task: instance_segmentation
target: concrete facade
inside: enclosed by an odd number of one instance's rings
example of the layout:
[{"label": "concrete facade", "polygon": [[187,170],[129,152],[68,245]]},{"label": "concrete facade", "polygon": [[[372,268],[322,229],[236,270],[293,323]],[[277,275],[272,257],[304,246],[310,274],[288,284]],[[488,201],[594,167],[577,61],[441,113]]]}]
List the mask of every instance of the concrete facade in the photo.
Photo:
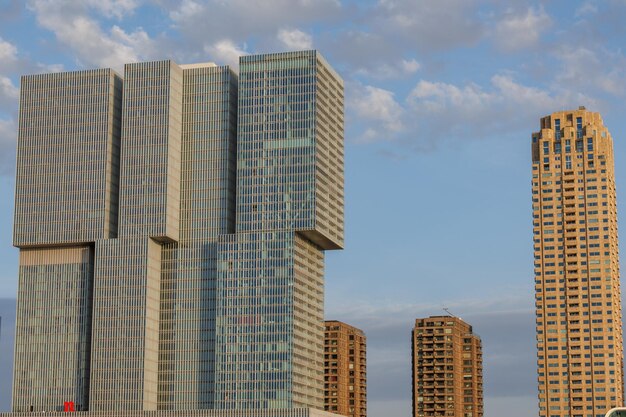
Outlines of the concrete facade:
[{"label": "concrete facade", "polygon": [[581,107],[577,110],[557,112],[541,119],[541,130],[532,135],[532,174],[534,253],[539,413],[539,417],[601,417],[612,407],[624,405],[621,296],[619,270],[616,196],[612,139],[599,114]]},{"label": "concrete facade", "polygon": [[365,417],[367,413],[367,370],[366,347],[366,337],[362,330],[339,321],[327,320],[325,326],[324,364],[325,372],[324,378],[325,386],[325,410],[338,414],[351,417]]},{"label": "concrete facade", "polygon": [[457,317],[447,316],[434,316],[423,319],[417,319],[412,334],[413,417],[445,416],[462,417],[480,417],[484,416],[483,403],[482,346],[480,337],[474,333],[472,327]]}]

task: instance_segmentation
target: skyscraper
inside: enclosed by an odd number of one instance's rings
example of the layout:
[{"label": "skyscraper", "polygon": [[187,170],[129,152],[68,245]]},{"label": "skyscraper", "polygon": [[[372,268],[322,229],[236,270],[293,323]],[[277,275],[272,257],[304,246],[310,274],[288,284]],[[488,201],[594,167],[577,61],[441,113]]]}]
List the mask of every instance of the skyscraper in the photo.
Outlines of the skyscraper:
[{"label": "skyscraper", "polygon": [[413,417],[443,416],[466,417],[483,417],[483,409],[482,343],[480,337],[473,333],[472,327],[457,317],[447,316],[432,316],[428,318],[417,319],[412,334],[412,361]]},{"label": "skyscraper", "polygon": [[234,234],[220,236],[217,249],[218,256],[215,407],[220,408],[278,408],[309,406],[323,410],[323,280],[324,250],[343,248],[343,89],[341,80],[319,55],[313,52],[243,56],[240,63],[237,169],[236,225]]},{"label": "skyscraper", "polygon": [[[316,51],[304,51],[241,57],[239,76],[228,68],[209,64],[178,65],[171,61],[126,64],[123,78],[110,69],[23,76],[20,103],[14,244],[20,248],[20,259],[13,406],[14,412],[79,410],[104,411],[117,415],[154,410],[256,410],[304,408],[323,409],[323,277],[324,251],[343,247],[343,81]],[[317,415],[317,411],[295,411],[284,415]]]},{"label": "skyscraper", "polygon": [[581,108],[577,110],[557,112],[541,119],[541,130],[532,135],[532,183],[538,380],[540,417],[602,417],[611,407],[623,405],[623,357],[616,200],[612,139],[599,114]]},{"label": "skyscraper", "polygon": [[365,417],[367,413],[367,386],[366,337],[362,330],[339,321],[332,320],[325,322],[324,366],[325,370],[325,409],[334,413],[351,417]]}]

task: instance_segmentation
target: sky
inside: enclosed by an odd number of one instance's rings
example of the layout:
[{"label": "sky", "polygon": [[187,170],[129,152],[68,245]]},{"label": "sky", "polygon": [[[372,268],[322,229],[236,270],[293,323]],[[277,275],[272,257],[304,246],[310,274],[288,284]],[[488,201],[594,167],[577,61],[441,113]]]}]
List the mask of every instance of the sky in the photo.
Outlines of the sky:
[{"label": "sky", "polygon": [[239,55],[305,49],[318,49],[345,80],[346,116],[346,249],[326,253],[326,316],[363,328],[368,338],[368,412],[369,416],[406,417],[411,411],[410,333],[416,317],[444,314],[443,307],[472,324],[484,343],[485,417],[537,415],[534,335],[530,139],[542,116],[583,105],[601,113],[615,141],[618,207],[626,207],[621,188],[626,186],[626,51],[626,0],[579,1],[463,0],[0,0],[0,300],[0,315],[4,318],[0,335],[0,411],[9,409],[11,373],[13,306],[17,291],[18,251],[11,246],[19,76],[25,74],[105,67],[122,71],[124,63],[171,58],[180,64],[211,61],[236,67]]}]

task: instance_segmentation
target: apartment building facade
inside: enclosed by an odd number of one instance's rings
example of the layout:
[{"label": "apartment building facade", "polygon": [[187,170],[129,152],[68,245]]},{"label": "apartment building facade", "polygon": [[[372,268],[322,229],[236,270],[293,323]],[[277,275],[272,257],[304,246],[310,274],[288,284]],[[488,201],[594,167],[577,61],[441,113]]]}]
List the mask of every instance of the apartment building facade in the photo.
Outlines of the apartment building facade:
[{"label": "apartment building facade", "polygon": [[540,131],[532,134],[532,172],[533,228],[539,412],[539,417],[602,417],[611,407],[624,405],[622,323],[613,142],[599,114],[581,107],[577,110],[556,112],[540,119]]},{"label": "apartment building facade", "polygon": [[483,417],[483,404],[482,345],[480,337],[474,333],[472,327],[459,318],[450,316],[433,316],[426,318],[416,319],[412,335],[412,357],[413,417],[448,416],[461,417]]},{"label": "apartment building facade", "polygon": [[366,337],[363,331],[340,321],[332,320],[326,320],[325,325],[324,363],[325,373],[324,377],[325,391],[324,395],[325,403],[325,410],[338,414],[350,417],[367,417],[367,363],[366,354],[367,346]]}]

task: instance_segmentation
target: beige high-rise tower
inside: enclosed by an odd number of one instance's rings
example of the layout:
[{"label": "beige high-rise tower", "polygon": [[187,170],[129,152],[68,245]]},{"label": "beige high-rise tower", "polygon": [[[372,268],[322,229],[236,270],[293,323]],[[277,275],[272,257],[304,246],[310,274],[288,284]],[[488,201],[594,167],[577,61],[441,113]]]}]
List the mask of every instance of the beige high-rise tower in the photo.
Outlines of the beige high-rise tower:
[{"label": "beige high-rise tower", "polygon": [[472,327],[459,318],[450,316],[433,316],[416,320],[412,335],[413,405],[413,417],[443,416],[466,417],[483,417],[482,343],[478,335],[474,334]]},{"label": "beige high-rise tower", "polygon": [[609,409],[623,404],[623,360],[616,201],[612,139],[599,114],[581,107],[577,110],[557,112],[541,119],[541,130],[532,135],[532,183],[538,381],[540,417],[602,417]]},{"label": "beige high-rise tower", "polygon": [[353,417],[363,417],[367,416],[366,367],[366,337],[362,330],[339,321],[332,320],[325,322],[325,344],[324,349],[325,371],[325,410],[338,414]]}]

